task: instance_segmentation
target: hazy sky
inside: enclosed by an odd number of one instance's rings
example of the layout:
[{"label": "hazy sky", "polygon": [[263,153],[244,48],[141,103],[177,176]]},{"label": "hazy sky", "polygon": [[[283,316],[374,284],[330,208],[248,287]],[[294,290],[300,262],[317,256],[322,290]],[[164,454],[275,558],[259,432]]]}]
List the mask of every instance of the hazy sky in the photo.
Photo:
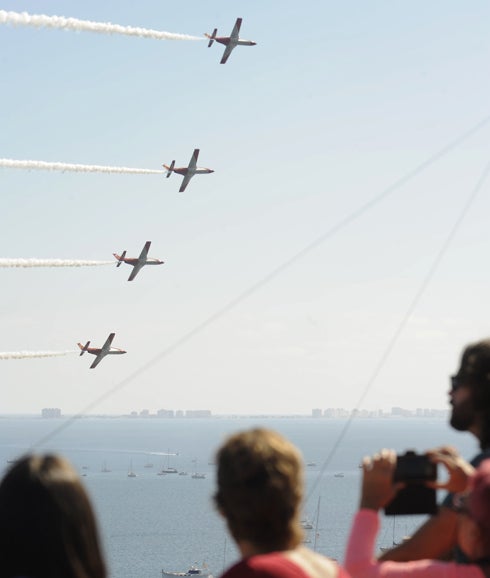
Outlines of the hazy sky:
[{"label": "hazy sky", "polygon": [[[152,240],[150,255],[165,260],[162,266],[143,269],[131,284],[128,265],[70,269],[1,269],[0,352],[74,350],[78,341],[100,345],[115,330],[114,345],[128,350],[128,355],[106,358],[96,370],[89,370],[92,356],[0,361],[1,413],[39,412],[42,407],[59,406],[66,413],[78,412],[107,391],[117,390],[91,412],[118,413],[144,409],[210,409],[216,413],[309,413],[313,407],[353,407],[371,381],[363,408],[446,407],[449,375],[455,371],[461,349],[468,342],[489,335],[490,180],[484,182],[449,245],[445,245],[490,159],[490,121],[343,227],[336,226],[490,115],[490,5],[487,1],[337,2],[178,1],[30,1],[2,1],[0,9],[77,18],[200,36],[217,26],[218,34],[229,34],[238,15],[243,18],[241,37],[257,41],[256,47],[237,47],[226,65],[219,65],[224,46],[200,41],[166,41],[0,25],[0,157],[156,169],[176,158],[177,166],[187,164],[194,148],[201,148],[199,165],[216,169],[214,174],[194,177],[184,194],[178,194],[181,176],[88,174],[1,169],[1,258],[111,259],[114,251],[137,256],[146,240]],[[324,240],[262,285],[262,280],[322,236]],[[215,319],[215,314],[252,287],[258,289]],[[403,327],[403,319],[415,302],[412,315]]]}]

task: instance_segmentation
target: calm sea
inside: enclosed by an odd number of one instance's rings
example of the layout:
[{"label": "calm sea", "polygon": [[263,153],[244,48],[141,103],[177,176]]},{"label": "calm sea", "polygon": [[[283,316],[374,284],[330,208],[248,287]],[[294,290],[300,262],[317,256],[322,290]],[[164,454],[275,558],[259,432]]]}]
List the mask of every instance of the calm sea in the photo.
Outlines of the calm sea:
[{"label": "calm sea", "polygon": [[[389,447],[401,452],[409,448],[421,451],[427,448],[449,443],[458,448],[466,458],[476,454],[477,446],[471,435],[455,433],[442,419],[356,419],[345,432],[346,421],[308,418],[176,419],[85,418],[75,421],[37,449],[61,452],[78,468],[93,500],[98,516],[110,573],[113,578],[160,578],[162,569],[185,572],[192,563],[206,564],[215,576],[237,559],[237,551],[228,537],[224,524],[213,508],[212,500],[215,473],[214,452],[228,433],[259,425],[280,431],[299,447],[306,461],[315,464],[306,467],[307,499],[304,506],[304,515],[313,520],[319,511],[317,551],[341,560],[351,518],[358,504],[360,477],[359,463],[363,456],[384,447]],[[7,467],[7,461],[26,451],[59,425],[60,421],[29,418],[1,418],[0,423],[0,463]],[[392,519],[384,519],[378,546],[388,545],[412,531],[422,517],[398,517],[394,526]],[[160,477],[156,472],[167,465],[189,473],[185,475],[169,474]],[[191,478],[194,472],[206,474],[204,479]],[[136,477],[127,477],[130,468],[136,473]],[[310,532],[311,544],[313,548],[314,532]],[[178,455],[163,456],[166,452]]]}]

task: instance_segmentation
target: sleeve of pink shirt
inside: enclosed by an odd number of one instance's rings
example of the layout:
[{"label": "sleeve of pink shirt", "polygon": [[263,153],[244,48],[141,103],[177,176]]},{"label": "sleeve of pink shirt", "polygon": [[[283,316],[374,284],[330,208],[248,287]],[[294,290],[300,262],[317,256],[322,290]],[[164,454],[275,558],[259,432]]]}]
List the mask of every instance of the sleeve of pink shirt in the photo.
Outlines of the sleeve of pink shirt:
[{"label": "sleeve of pink shirt", "polygon": [[344,567],[353,578],[484,578],[484,574],[477,565],[466,565],[429,560],[421,560],[409,562],[379,562],[375,555],[375,544],[379,528],[379,518],[378,513],[372,510],[364,509],[357,512],[353,522],[347,546]]}]

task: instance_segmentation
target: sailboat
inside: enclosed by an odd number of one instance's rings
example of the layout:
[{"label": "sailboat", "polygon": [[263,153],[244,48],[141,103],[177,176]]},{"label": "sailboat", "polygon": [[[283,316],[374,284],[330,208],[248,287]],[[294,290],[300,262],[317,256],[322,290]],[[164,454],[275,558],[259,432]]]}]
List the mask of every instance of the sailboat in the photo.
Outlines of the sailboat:
[{"label": "sailboat", "polygon": [[131,459],[127,476],[131,478],[137,477],[137,475],[133,470],[132,465],[132,461]]},{"label": "sailboat", "polygon": [[392,538],[392,545],[390,546],[381,546],[380,549],[381,552],[386,552],[390,550],[394,547],[398,545],[398,542],[395,541],[395,532],[396,520],[396,516],[393,516]]},{"label": "sailboat", "polygon": [[170,466],[169,460],[170,456],[170,455],[174,455],[176,454],[170,454],[170,450],[168,450],[167,453],[167,462],[166,466],[162,466],[162,467],[158,475],[171,474],[177,474],[178,470],[175,468]]},{"label": "sailboat", "polygon": [[316,514],[315,519],[315,529],[314,544],[313,549],[316,553],[317,547],[317,542],[319,535],[318,529],[319,523],[320,510],[321,496],[319,496],[318,499]]}]

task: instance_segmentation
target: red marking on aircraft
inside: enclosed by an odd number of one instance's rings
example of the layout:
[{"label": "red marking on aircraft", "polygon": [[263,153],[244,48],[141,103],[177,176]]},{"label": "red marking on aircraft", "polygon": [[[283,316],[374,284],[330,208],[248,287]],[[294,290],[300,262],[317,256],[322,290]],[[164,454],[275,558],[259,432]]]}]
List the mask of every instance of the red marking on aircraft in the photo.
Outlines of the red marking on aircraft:
[{"label": "red marking on aircraft", "polygon": [[123,251],[122,256],[115,253],[113,254],[117,261],[118,261],[116,267],[119,267],[123,262],[134,267],[127,281],[132,281],[136,276],[143,266],[148,265],[159,265],[164,263],[164,261],[154,258],[147,258],[148,252],[152,241],[147,241],[144,246],[138,258],[126,257],[126,250]]},{"label": "red marking on aircraft", "polygon": [[212,173],[215,171],[208,168],[202,168],[196,166],[199,153],[201,149],[194,149],[193,154],[187,167],[175,167],[175,160],[172,161],[170,166],[163,164],[163,166],[167,171],[166,177],[169,178],[172,173],[173,172],[184,176],[179,192],[184,192],[190,180],[194,175],[199,174],[207,174]]},{"label": "red marking on aircraft", "polygon": [[237,19],[231,34],[229,37],[216,37],[217,29],[214,28],[212,35],[205,33],[205,35],[209,40],[208,47],[211,47],[214,41],[215,41],[226,46],[220,63],[225,64],[234,48],[239,45],[244,46],[252,46],[256,45],[256,42],[249,40],[239,39],[239,33],[242,21],[242,17]]},{"label": "red marking on aircraft", "polygon": [[111,347],[112,342],[115,336],[115,333],[111,333],[108,337],[102,348],[89,347],[90,341],[83,345],[79,342],[78,345],[81,350],[80,357],[86,352],[96,356],[95,360],[93,362],[90,367],[90,369],[95,368],[106,355],[113,354],[125,354],[126,351],[115,347]]}]

